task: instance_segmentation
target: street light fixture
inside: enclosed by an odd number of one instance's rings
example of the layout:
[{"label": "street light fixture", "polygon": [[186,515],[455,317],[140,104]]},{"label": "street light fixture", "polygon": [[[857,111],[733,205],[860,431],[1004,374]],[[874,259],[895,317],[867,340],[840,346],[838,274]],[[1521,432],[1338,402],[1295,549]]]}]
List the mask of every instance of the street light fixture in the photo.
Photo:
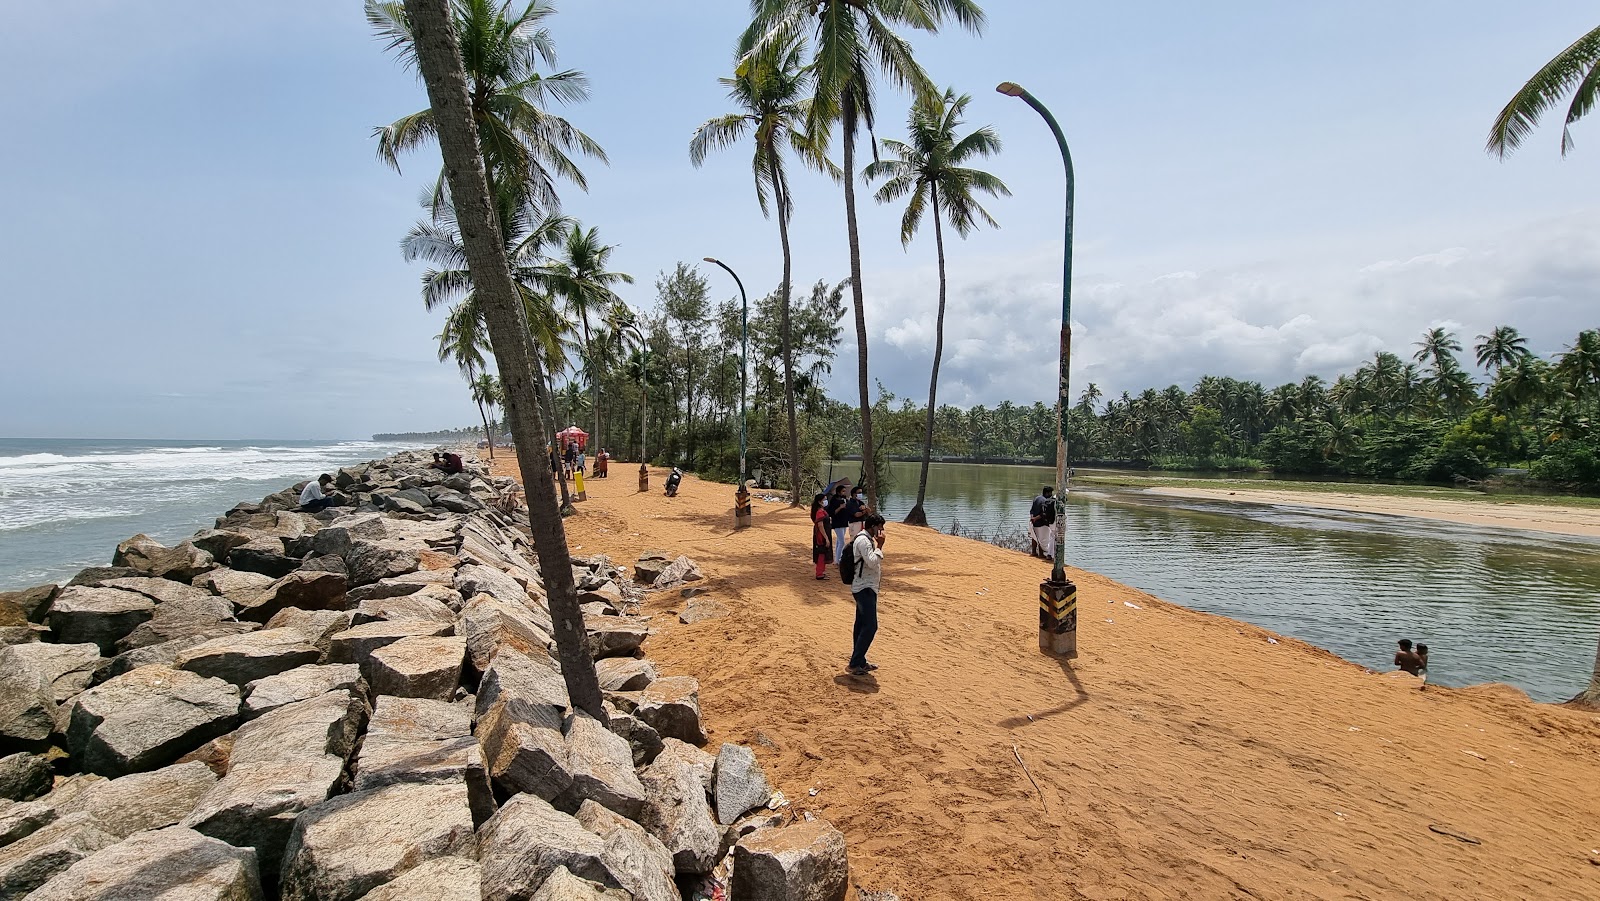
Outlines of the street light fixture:
[{"label": "street light fixture", "polygon": [[1065,168],[1065,215],[1061,329],[1057,405],[1056,538],[1051,576],[1040,585],[1040,649],[1069,659],[1077,656],[1076,643],[1077,618],[1076,587],[1065,574],[1065,514],[1069,483],[1067,416],[1070,404],[1070,378],[1071,326],[1070,319],[1075,179],[1069,148],[1059,125],[1049,110],[1024,88],[1012,82],[1003,82],[995,88],[1001,94],[1022,99],[1046,121],[1058,144]]},{"label": "street light fixture", "polygon": [[746,486],[747,476],[746,458],[747,438],[747,412],[746,407],[748,360],[748,299],[741,279],[729,266],[717,259],[708,256],[703,259],[724,269],[733,277],[741,293],[742,314],[741,320],[740,429],[738,485],[735,496],[735,509],[736,529],[750,526],[751,513],[750,496]]}]

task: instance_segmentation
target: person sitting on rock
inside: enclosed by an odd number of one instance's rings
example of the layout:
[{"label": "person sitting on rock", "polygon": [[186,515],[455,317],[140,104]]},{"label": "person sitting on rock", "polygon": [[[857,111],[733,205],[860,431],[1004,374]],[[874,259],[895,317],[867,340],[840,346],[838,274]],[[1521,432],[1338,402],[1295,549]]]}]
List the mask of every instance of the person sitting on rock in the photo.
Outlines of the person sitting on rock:
[{"label": "person sitting on rock", "polygon": [[328,496],[325,492],[332,490],[334,479],[330,474],[323,474],[316,480],[308,482],[301,492],[299,502],[301,511],[314,513],[337,504],[337,498]]}]

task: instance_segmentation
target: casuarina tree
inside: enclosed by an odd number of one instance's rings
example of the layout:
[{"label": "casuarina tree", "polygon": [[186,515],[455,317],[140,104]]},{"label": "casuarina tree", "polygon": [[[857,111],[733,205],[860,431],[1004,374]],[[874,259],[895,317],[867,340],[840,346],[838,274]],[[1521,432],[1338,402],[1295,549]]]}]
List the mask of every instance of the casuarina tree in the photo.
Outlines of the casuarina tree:
[{"label": "casuarina tree", "polygon": [[897,26],[934,33],[949,18],[975,33],[981,30],[985,15],[973,0],[752,0],[753,17],[742,43],[750,49],[741,65],[746,67],[772,46],[811,32],[812,101],[806,127],[814,139],[825,145],[833,123],[841,125],[844,194],[852,296],[857,340],[859,408],[862,427],[863,475],[870,505],[878,507],[879,482],[873,449],[871,381],[868,370],[868,345],[854,188],[856,131],[862,126],[873,128],[873,77],[880,72],[898,87],[909,88],[917,102],[932,104],[938,97],[937,88],[913,57],[910,43],[894,31]]},{"label": "casuarina tree", "polygon": [[506,419],[518,448],[519,468],[528,498],[531,529],[545,585],[562,672],[573,706],[603,722],[607,719],[577,597],[570,558],[547,458],[537,452],[547,431],[535,401],[534,384],[544,381],[541,367],[530,341],[519,293],[508,264],[488,186],[464,70],[447,0],[405,0],[404,10],[415,62],[426,86],[448,185],[468,262],[504,387]]},{"label": "casuarina tree", "polygon": [[891,158],[866,166],[866,177],[887,179],[875,196],[880,203],[890,203],[910,195],[901,223],[901,240],[907,246],[919,227],[925,212],[930,213],[934,226],[939,282],[934,350],[921,467],[915,503],[904,519],[907,524],[926,526],[925,497],[933,443],[938,382],[943,346],[947,285],[942,223],[946,221],[964,238],[980,224],[999,226],[973,195],[977,191],[993,196],[1010,195],[1008,188],[992,174],[961,165],[973,159],[998,153],[1001,145],[995,132],[986,126],[958,139],[956,132],[972,97],[949,90],[933,105],[913,105],[908,118],[908,142],[885,140],[880,143]]}]

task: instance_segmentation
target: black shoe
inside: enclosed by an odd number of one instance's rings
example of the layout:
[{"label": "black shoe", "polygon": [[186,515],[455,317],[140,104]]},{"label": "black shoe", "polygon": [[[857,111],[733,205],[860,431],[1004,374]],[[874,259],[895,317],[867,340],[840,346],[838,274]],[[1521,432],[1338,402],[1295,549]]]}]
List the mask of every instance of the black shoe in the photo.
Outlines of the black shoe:
[{"label": "black shoe", "polygon": [[879,667],[875,664],[868,663],[865,668],[868,671],[876,671]]},{"label": "black shoe", "polygon": [[869,670],[864,667],[850,667],[846,670],[850,675],[857,676],[864,676],[868,674]]}]

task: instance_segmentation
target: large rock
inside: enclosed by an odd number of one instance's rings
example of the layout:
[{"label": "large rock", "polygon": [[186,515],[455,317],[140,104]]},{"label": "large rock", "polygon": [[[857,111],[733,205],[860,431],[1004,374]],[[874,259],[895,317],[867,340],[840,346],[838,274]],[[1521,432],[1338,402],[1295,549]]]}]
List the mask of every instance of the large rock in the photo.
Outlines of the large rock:
[{"label": "large rock", "polygon": [[639,822],[672,853],[675,868],[678,873],[696,874],[709,872],[716,864],[721,848],[722,830],[715,822],[707,801],[703,783],[693,767],[679,759],[663,756],[641,770],[639,774],[647,796]]},{"label": "large rock", "polygon": [[168,548],[142,534],[138,534],[118,545],[112,561],[112,566],[129,568],[148,576],[171,579],[185,583],[216,566],[213,556],[186,540],[174,547]]},{"label": "large rock", "polygon": [[217,782],[217,776],[201,762],[176,764],[155,770],[87,784],[67,798],[59,801],[47,796],[60,818],[83,814],[94,827],[120,840],[138,832],[170,826],[183,821]]},{"label": "large rock", "polygon": [[587,714],[577,711],[566,718],[564,730],[567,749],[567,768],[572,783],[554,802],[559,809],[574,813],[585,801],[593,801],[630,819],[637,819],[644,802],[644,789],[634,770],[631,750],[627,741]]},{"label": "large rock", "polygon": [[477,735],[493,780],[509,793],[531,792],[547,800],[560,796],[572,783],[566,743],[562,732],[564,712],[569,703],[561,675],[549,667],[512,651],[504,651],[495,658],[481,680],[477,697]]},{"label": "large rock", "polygon": [[0,799],[12,801],[28,801],[43,795],[51,790],[53,783],[53,774],[49,760],[46,756],[20,752],[0,758]]},{"label": "large rock", "polygon": [[[348,580],[349,574],[348,567],[343,557],[336,555],[322,555],[318,556],[309,556],[304,559],[298,571],[307,572],[323,572],[334,573]],[[311,541],[310,537],[298,541]],[[347,598],[345,603],[349,603]]]},{"label": "large rock", "polygon": [[638,558],[634,569],[634,580],[640,585],[651,585],[673,561],[673,557],[665,552],[655,551],[645,553]]},{"label": "large rock", "polygon": [[197,804],[183,825],[235,845],[255,847],[264,877],[272,880],[298,816],[331,796],[342,780],[346,764],[367,717],[366,701],[352,693],[340,691],[277,708],[248,723],[234,734],[225,777]]},{"label": "large rock", "polygon": [[308,570],[299,570],[284,575],[266,588],[236,603],[239,617],[248,621],[265,622],[279,612],[287,608],[310,610],[343,609],[346,604],[345,596],[348,583],[344,576],[335,572]]},{"label": "large rock", "polygon": [[723,743],[716,758],[713,788],[718,822],[730,826],[749,811],[765,805],[772,797],[773,789],[751,749],[742,745]]},{"label": "large rock", "polygon": [[414,593],[430,585],[445,587],[451,587],[454,580],[454,572],[447,570],[420,570],[404,575],[384,579],[351,589],[348,594],[348,600],[354,604],[370,600],[398,597]]},{"label": "large rock", "polygon": [[422,898],[431,901],[481,901],[480,868],[475,860],[451,856],[429,860],[406,872],[396,879],[377,888],[362,897],[361,901],[417,901]]},{"label": "large rock", "polygon": [[44,750],[53,731],[56,711],[51,685],[37,669],[24,664],[16,654],[16,646],[0,647],[0,753]]},{"label": "large rock", "polygon": [[249,719],[286,705],[310,699],[335,691],[350,691],[364,697],[369,693],[358,666],[351,664],[303,665],[302,666],[249,683],[245,690],[244,714]]},{"label": "large rock", "polygon": [[350,628],[353,614],[348,611],[324,610],[307,611],[291,607],[278,612],[265,624],[268,629],[289,628],[297,629],[306,636],[306,640],[318,648],[325,656],[330,652],[332,636]]},{"label": "large rock", "polygon": [[[156,665],[173,667],[180,653],[221,635],[238,634],[230,628],[215,635],[204,633],[171,640],[126,651],[103,663],[94,675],[94,683],[101,683],[144,666]],[[251,626],[255,624],[239,624]]]},{"label": "large rock", "polygon": [[206,600],[210,595],[205,590],[186,584],[168,579],[145,577],[127,577],[104,580],[100,583],[100,587],[131,591],[144,595],[159,604],[171,604],[184,601]]},{"label": "large rock", "polygon": [[457,632],[465,638],[469,661],[476,671],[484,671],[496,654],[505,649],[554,665],[549,650],[551,639],[549,633],[538,625],[537,617],[524,605],[503,601],[489,594],[480,594],[473,597],[461,611],[457,624]]},{"label": "large rock", "polygon": [[609,707],[608,727],[628,743],[631,751],[635,767],[641,767],[653,761],[663,751],[664,743],[660,735],[651,727],[630,713],[624,713]]},{"label": "large rock", "polygon": [[379,696],[355,769],[355,791],[364,791],[398,783],[434,783],[458,781],[466,785],[475,824],[480,824],[494,813],[495,805],[487,772],[477,740],[471,734],[471,709],[462,703],[451,704],[432,700]]},{"label": "large rock", "polygon": [[680,901],[681,896],[674,882],[675,869],[671,852],[657,839],[633,821],[590,801],[585,801],[575,816],[583,827],[602,840],[602,861],[615,880],[638,901]]},{"label": "large rock", "polygon": [[99,654],[99,647],[93,643],[75,644],[36,643],[10,647],[8,652],[0,653],[0,666],[20,666],[33,670],[42,682],[50,686],[52,700],[59,705],[89,687],[96,670],[106,662]]},{"label": "large rock", "polygon": [[224,680],[240,686],[305,665],[317,663],[321,654],[298,629],[280,628],[212,639],[180,653],[176,660],[176,668]]},{"label": "large rock", "polygon": [[230,552],[235,548],[248,543],[251,539],[251,535],[236,531],[217,529],[203,529],[189,539],[195,546],[211,554],[215,561],[227,563]]},{"label": "large rock", "polygon": [[155,611],[155,602],[139,593],[108,588],[67,588],[54,601],[49,616],[49,624],[57,642],[66,644],[95,643],[105,655],[113,654],[116,642],[140,624],[151,618]]},{"label": "large rock", "polygon": [[664,738],[675,738],[698,746],[707,740],[702,727],[698,698],[699,682],[692,677],[677,676],[659,678],[637,693],[635,707],[631,712],[653,728]]},{"label": "large rock", "polygon": [[674,738],[668,738],[663,740],[663,749],[656,760],[674,760],[688,765],[702,784],[707,800],[711,802],[713,795],[717,758],[701,749]]},{"label": "large rock", "polygon": [[83,770],[109,776],[117,776],[164,766],[206,741],[231,729],[239,717],[239,689],[223,680],[161,666],[145,666],[112,679],[79,695],[72,707],[66,734],[68,746]]},{"label": "large rock", "polygon": [[197,578],[193,584],[211,594],[224,597],[237,604],[241,604],[274,583],[274,577],[254,572],[246,572],[220,567]]},{"label": "large rock", "polygon": [[264,898],[254,853],[205,836],[185,828],[177,826],[141,832],[83,858],[28,897],[34,901],[134,901],[139,898],[166,901],[260,901]]},{"label": "large rock", "polygon": [[[233,603],[228,599],[211,595],[197,588],[163,580],[147,580],[163,582],[195,593],[160,603],[150,619],[140,624],[117,642],[116,649],[121,652],[194,636],[216,637],[227,634],[238,634],[254,630],[257,624],[245,624],[235,621]],[[135,580],[113,580],[120,583]]]},{"label": "large rock", "polygon": [[345,556],[350,575],[350,584],[359,586],[416,571],[421,564],[418,552],[402,547],[365,540],[355,540]]},{"label": "large rock", "polygon": [[470,598],[478,594],[487,594],[509,604],[524,606],[528,605],[528,592],[512,576],[500,570],[481,564],[461,566],[456,572],[453,587],[465,597]]},{"label": "large rock", "polygon": [[67,583],[67,587],[97,587],[104,581],[116,578],[139,577],[146,575],[135,569],[124,566],[101,566],[82,569]]},{"label": "large rock", "polygon": [[60,818],[0,849],[0,901],[10,901],[23,898],[77,862],[99,850],[116,843],[117,839],[92,825],[85,814]]},{"label": "large rock", "polygon": [[647,623],[630,617],[601,615],[601,616],[586,615],[584,619],[591,653],[595,659],[628,656],[634,654],[650,634]]},{"label": "large rock", "polygon": [[529,901],[634,901],[626,891],[609,887],[574,875],[564,867],[558,867],[540,883],[538,889],[529,897]]},{"label": "large rock", "polygon": [[54,582],[30,588],[14,591],[0,592],[0,607],[11,606],[20,611],[27,620],[36,623],[44,622],[52,603],[62,590]]},{"label": "large rock", "polygon": [[[354,613],[353,623],[357,625],[378,620],[420,619],[443,623],[455,623],[456,614],[432,592],[418,592],[399,596],[362,600]],[[452,590],[445,589],[458,599],[459,595]]]},{"label": "large rock", "polygon": [[231,550],[229,556],[230,567],[235,570],[257,573],[277,579],[287,575],[299,567],[301,561],[288,555],[282,538],[263,535]]},{"label": "large rock", "polygon": [[704,577],[696,564],[686,556],[679,556],[670,564],[660,571],[651,584],[652,589],[663,589],[677,586],[684,583],[702,580]]},{"label": "large rock", "polygon": [[284,901],[353,901],[430,859],[474,855],[476,843],[465,785],[458,783],[400,784],[333,798],[305,812],[296,823],[285,854],[282,888]]},{"label": "large rock", "polygon": [[484,826],[479,835],[479,858],[481,869],[483,898],[487,901],[505,901],[528,898],[560,867],[579,877],[611,887],[620,887],[603,861],[604,845],[600,838],[584,828],[575,818],[559,811],[537,796],[519,793],[507,802]]},{"label": "large rock", "polygon": [[402,639],[373,651],[369,657],[368,674],[373,694],[450,701],[460,684],[466,645],[464,638],[419,636]]},{"label": "large rock", "polygon": [[740,840],[733,848],[732,901],[747,899],[765,901],[843,901],[848,887],[848,865],[845,838],[839,831],[823,820],[812,820],[776,828],[761,829]]},{"label": "large rock", "polygon": [[0,801],[0,848],[4,848],[37,831],[55,820],[58,816],[55,808],[41,801],[22,802]]},{"label": "large rock", "polygon": [[366,668],[373,652],[403,639],[415,637],[439,637],[451,634],[453,627],[449,624],[418,620],[406,620],[396,621],[380,620],[357,626],[335,634],[330,638],[329,661],[344,663],[356,663]]}]

